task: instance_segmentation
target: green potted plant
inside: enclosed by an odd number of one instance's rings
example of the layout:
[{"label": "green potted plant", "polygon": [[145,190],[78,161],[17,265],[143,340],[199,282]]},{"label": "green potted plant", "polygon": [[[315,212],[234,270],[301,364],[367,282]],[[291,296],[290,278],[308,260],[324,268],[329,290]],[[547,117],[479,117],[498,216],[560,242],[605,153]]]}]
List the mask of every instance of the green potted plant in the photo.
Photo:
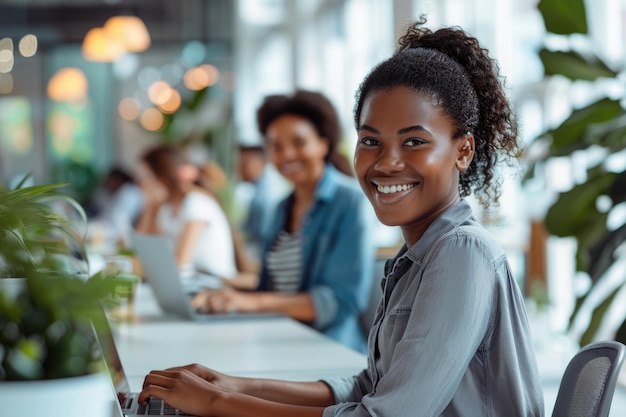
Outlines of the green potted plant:
[{"label": "green potted plant", "polygon": [[[626,200],[626,166],[623,162],[626,145],[626,112],[621,103],[624,97],[614,96],[614,86],[623,84],[624,68],[612,68],[595,52],[589,31],[584,0],[541,0],[538,5],[547,31],[547,38],[559,37],[569,48],[556,50],[544,47],[538,52],[547,77],[561,77],[579,85],[586,85],[598,98],[583,107],[575,109],[560,125],[541,134],[532,145],[547,145],[548,151],[531,165],[530,177],[535,167],[550,159],[594,154],[602,156],[586,167],[586,179],[560,194],[548,210],[544,220],[547,231],[554,236],[575,238],[577,244],[576,269],[587,273],[591,281],[590,289],[578,297],[570,319],[570,327],[584,323],[579,343],[585,345],[596,339],[599,329],[606,324],[606,313],[612,310],[612,304],[626,282],[626,274],[619,272],[619,264],[623,262],[626,255],[626,222],[613,215],[624,208]],[[616,341],[626,342],[626,321],[622,320],[614,329]],[[613,280],[617,273],[620,283],[607,291],[604,284],[609,274]],[[579,321],[581,311],[592,311],[590,322]],[[622,163],[616,163],[615,155],[622,154]]]},{"label": "green potted plant", "polygon": [[91,405],[89,415],[110,416],[113,398],[109,376],[105,374],[92,326],[93,320],[101,316],[101,302],[110,302],[114,281],[101,272],[88,278],[86,266],[79,258],[86,259],[86,251],[81,237],[76,234],[74,224],[54,206],[69,205],[79,216],[79,223],[87,224],[84,211],[76,201],[59,190],[63,185],[39,185],[26,187],[21,185],[13,190],[0,189],[0,286],[0,402],[8,415],[28,416],[33,415],[84,415],[85,411],[81,406]]}]

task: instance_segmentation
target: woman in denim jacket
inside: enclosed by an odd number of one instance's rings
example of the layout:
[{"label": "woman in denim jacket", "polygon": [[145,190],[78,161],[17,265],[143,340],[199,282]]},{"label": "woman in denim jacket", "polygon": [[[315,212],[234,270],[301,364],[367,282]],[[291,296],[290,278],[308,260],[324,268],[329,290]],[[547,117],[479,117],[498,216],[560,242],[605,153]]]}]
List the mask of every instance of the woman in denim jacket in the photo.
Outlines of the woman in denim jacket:
[{"label": "woman in denim jacket", "polygon": [[400,226],[406,244],[386,266],[383,294],[368,340],[368,367],[354,377],[311,382],[295,382],[236,378],[196,365],[151,373],[145,380],[146,387],[140,399],[155,395],[198,415],[225,416],[315,416],[472,417],[477,416],[536,417],[544,414],[543,396],[523,300],[502,248],[474,217],[465,198],[473,193],[484,206],[500,197],[498,162],[519,156],[516,124],[498,74],[498,67],[476,40],[458,28],[444,28],[433,32],[423,27],[424,20],[411,27],[401,39],[397,53],[372,70],[358,90],[355,120],[358,136],[355,155],[355,174],[381,222]]},{"label": "woman in denim jacket", "polygon": [[[370,208],[352,173],[349,162],[337,153],[341,130],[337,114],[329,100],[320,93],[300,90],[291,95],[276,95],[267,97],[257,112],[257,118],[260,132],[265,138],[268,156],[281,175],[293,185],[293,192],[278,206],[267,240],[263,242],[261,275],[241,274],[235,279],[223,281],[232,288],[224,291],[204,291],[194,299],[194,306],[217,312],[233,310],[248,312],[273,312],[282,313],[310,325],[334,339],[354,349],[364,352],[366,347],[365,337],[359,326],[359,317],[367,307],[373,272],[374,252],[373,242],[368,232],[371,225]],[[236,289],[249,289],[257,283],[256,292],[243,292]]]}]

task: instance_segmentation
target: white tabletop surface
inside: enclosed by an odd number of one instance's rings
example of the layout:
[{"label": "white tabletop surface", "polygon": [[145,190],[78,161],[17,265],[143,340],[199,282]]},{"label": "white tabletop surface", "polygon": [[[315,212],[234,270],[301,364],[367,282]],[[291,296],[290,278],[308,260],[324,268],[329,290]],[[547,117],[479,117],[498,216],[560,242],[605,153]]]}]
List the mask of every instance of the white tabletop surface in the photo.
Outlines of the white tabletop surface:
[{"label": "white tabletop surface", "polygon": [[351,376],[366,367],[366,357],[336,342],[307,326],[288,318],[260,318],[195,322],[164,316],[154,302],[148,284],[139,284],[135,306],[135,319],[129,322],[114,323],[114,338],[132,390],[139,390],[145,376],[150,370],[195,363],[199,363],[225,373],[243,376],[297,380],[313,380],[333,376]]}]

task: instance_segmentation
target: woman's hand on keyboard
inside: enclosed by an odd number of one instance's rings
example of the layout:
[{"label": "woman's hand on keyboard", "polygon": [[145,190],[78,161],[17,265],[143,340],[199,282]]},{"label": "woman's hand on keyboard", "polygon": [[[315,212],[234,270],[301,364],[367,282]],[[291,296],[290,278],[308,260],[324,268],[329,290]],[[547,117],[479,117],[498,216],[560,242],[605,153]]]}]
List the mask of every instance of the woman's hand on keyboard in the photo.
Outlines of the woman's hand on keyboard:
[{"label": "woman's hand on keyboard", "polygon": [[144,381],[144,387],[139,397],[139,402],[144,403],[152,397],[160,398],[169,405],[182,411],[188,414],[200,416],[209,416],[213,415],[214,403],[221,395],[225,394],[225,390],[195,374],[191,370],[180,368],[175,370],[152,371],[146,377]]}]

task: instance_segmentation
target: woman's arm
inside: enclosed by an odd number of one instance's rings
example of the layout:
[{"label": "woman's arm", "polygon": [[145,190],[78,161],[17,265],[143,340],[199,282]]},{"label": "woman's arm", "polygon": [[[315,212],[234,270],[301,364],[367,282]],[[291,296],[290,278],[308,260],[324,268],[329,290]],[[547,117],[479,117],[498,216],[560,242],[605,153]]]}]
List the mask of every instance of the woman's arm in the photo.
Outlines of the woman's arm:
[{"label": "woman's arm", "polygon": [[233,277],[229,278],[222,278],[222,284],[226,287],[239,290],[253,290],[258,287],[259,279],[258,273],[254,272],[240,272]]},{"label": "woman's arm", "polygon": [[199,220],[193,220],[187,222],[184,227],[183,230],[179,236],[175,249],[175,256],[179,268],[183,267],[192,263],[197,244],[203,231],[207,226],[206,222]]},{"label": "woman's arm", "polygon": [[287,403],[297,405],[320,406],[328,406],[334,403],[333,394],[327,385],[321,382],[293,382],[280,380],[239,377],[227,375],[198,364],[191,364],[184,366],[165,369],[168,371],[177,371],[186,370],[196,375],[222,389],[282,403]]},{"label": "woman's arm", "polygon": [[199,365],[189,365],[184,367],[174,368],[163,371],[153,371],[145,378],[143,390],[139,399],[143,401],[152,396],[161,398],[169,404],[186,412],[202,416],[303,416],[322,416],[323,408],[335,402],[330,388],[322,382],[294,382],[274,380],[231,377]]},{"label": "woman's arm", "polygon": [[313,322],[315,319],[315,310],[312,298],[308,293],[288,294],[284,294],[273,292],[263,292],[245,293],[230,289],[216,291],[208,290],[202,291],[194,297],[192,304],[195,308],[202,309],[217,313],[222,313],[231,311],[250,312],[267,312],[282,313],[295,319],[306,322]]},{"label": "woman's arm", "polygon": [[142,210],[139,217],[135,227],[135,230],[140,233],[153,234],[157,234],[158,232],[157,222],[156,220],[158,212],[160,205],[156,204],[146,204]]}]

